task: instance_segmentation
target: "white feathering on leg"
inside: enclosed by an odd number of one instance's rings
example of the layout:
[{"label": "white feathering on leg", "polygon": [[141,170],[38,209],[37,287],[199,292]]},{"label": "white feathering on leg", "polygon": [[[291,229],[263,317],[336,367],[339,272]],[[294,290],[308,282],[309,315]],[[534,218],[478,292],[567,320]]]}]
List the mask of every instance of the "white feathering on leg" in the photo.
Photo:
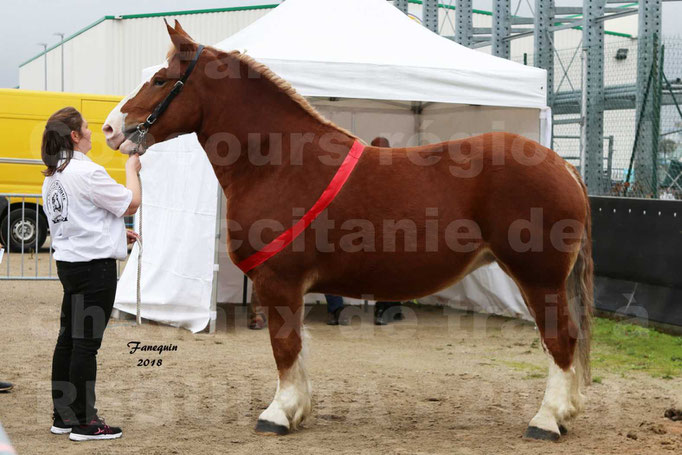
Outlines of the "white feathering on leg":
[{"label": "white feathering on leg", "polygon": [[530,422],[530,427],[535,427],[558,434],[560,425],[575,417],[582,407],[582,398],[578,389],[579,381],[573,366],[567,372],[559,368],[550,355],[550,360],[549,371],[545,393],[540,410]]},{"label": "white feathering on leg", "polygon": [[301,330],[302,348],[292,366],[283,373],[278,380],[278,386],[274,399],[268,408],[259,416],[259,420],[265,420],[290,429],[296,429],[299,425],[310,414],[312,407],[311,386],[305,366],[308,351],[307,344],[309,336],[303,326]]}]

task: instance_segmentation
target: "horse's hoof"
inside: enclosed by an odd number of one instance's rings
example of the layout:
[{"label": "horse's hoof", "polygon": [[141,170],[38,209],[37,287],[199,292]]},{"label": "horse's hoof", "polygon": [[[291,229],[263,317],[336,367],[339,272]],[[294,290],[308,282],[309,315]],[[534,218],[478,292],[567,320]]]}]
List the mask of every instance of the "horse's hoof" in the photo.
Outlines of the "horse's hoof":
[{"label": "horse's hoof", "polygon": [[569,434],[567,428],[563,425],[559,425],[560,434],[563,435]]},{"label": "horse's hoof", "polygon": [[533,426],[529,426],[526,431],[524,435],[525,438],[540,440],[555,441],[559,440],[560,434],[556,433]]},{"label": "horse's hoof", "polygon": [[269,421],[259,419],[255,428],[255,431],[261,433],[270,433],[282,436],[289,433],[289,429],[285,426],[273,423]]}]

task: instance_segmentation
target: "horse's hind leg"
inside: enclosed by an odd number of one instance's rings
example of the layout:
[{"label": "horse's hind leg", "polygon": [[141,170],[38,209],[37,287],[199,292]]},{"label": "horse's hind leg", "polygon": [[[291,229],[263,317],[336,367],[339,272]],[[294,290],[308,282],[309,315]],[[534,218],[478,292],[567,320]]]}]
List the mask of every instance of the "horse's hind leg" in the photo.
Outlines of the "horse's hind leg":
[{"label": "horse's hind leg", "polygon": [[535,439],[556,440],[566,431],[565,424],[582,410],[583,402],[579,389],[580,382],[574,363],[574,355],[578,331],[569,311],[566,292],[563,286],[556,289],[521,285],[521,289],[534,316],[544,345],[549,355],[549,370],[545,394],[540,409],[531,421],[524,436]]},{"label": "horse's hind leg", "polygon": [[261,413],[257,422],[256,431],[265,433],[286,434],[297,427],[311,411],[311,387],[305,367],[305,340],[303,324],[304,307],[302,295],[298,292],[258,286],[257,292],[261,303],[267,309],[269,330],[273,352],[278,370],[278,386],[273,400],[266,410]]}]

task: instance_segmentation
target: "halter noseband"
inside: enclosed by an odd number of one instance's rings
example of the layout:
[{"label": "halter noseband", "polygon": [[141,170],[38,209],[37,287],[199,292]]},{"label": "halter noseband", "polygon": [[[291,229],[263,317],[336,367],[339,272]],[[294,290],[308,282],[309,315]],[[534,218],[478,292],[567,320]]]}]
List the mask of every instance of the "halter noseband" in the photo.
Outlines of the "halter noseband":
[{"label": "halter noseband", "polygon": [[196,53],[182,77],[175,84],[169,93],[161,103],[157,105],[153,111],[143,123],[139,123],[135,130],[125,135],[125,139],[130,140],[136,144],[133,152],[141,155],[140,150],[150,126],[155,122],[168,107],[175,97],[180,93],[186,82],[196,65],[199,57],[205,46],[200,44]]}]

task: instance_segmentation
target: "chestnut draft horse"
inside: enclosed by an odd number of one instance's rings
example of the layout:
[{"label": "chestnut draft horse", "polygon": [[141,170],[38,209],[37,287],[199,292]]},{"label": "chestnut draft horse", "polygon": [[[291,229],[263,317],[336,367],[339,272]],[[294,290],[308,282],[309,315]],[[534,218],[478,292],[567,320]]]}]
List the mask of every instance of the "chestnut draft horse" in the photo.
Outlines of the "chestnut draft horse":
[{"label": "chestnut draft horse", "polygon": [[381,300],[408,300],[428,295],[453,284],[475,268],[496,260],[517,284],[536,322],[551,364],[544,399],[526,432],[527,437],[556,440],[583,405],[579,385],[589,377],[590,323],[593,293],[589,203],[585,187],[575,169],[551,150],[518,135],[497,132],[459,140],[411,148],[384,148],[367,146],[349,132],[324,119],[289,84],[247,55],[200,46],[176,22],[174,28],[166,24],[173,45],[167,57],[167,64],[112,110],[103,128],[109,146],[125,153],[143,152],[150,144],[195,131],[227,196],[228,248],[232,260],[250,277],[261,304],[268,309],[270,339],[280,379],[273,401],[258,418],[257,431],[284,434],[296,428],[311,411],[311,388],[305,366],[303,320],[303,295],[312,292]]}]

